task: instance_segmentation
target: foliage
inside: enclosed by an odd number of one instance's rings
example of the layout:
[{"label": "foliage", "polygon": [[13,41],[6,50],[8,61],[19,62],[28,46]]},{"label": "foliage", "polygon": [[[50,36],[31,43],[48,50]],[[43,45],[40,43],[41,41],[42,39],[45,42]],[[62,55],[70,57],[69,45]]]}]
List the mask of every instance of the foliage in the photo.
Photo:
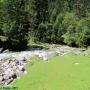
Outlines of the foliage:
[{"label": "foliage", "polygon": [[75,15],[74,13],[66,13],[64,17],[63,23],[64,29],[66,32],[65,34],[64,32],[63,39],[64,37],[64,42],[68,45],[72,46],[76,44],[75,41],[76,37],[75,39],[76,35],[76,30],[78,19]]},{"label": "foliage", "polygon": [[49,43],[66,44],[72,46],[77,46],[81,47],[88,46],[90,45],[90,30],[89,32],[90,26],[89,27],[90,19],[90,0],[14,0],[0,0],[0,36],[3,36],[8,37],[6,45],[8,49],[9,48],[8,45],[12,48],[13,47],[18,48],[17,49],[22,47],[22,48],[26,47],[26,46],[28,42],[28,37],[31,38],[29,37],[33,38],[34,41],[37,41],[45,43]]},{"label": "foliage", "polygon": [[[89,41],[89,34],[88,32],[88,37],[86,33],[90,30],[84,30],[84,28],[82,28],[82,34],[84,31],[84,35],[83,38],[79,40],[79,37],[82,37],[81,31],[79,29],[79,24],[83,19],[88,18],[89,10],[89,6],[90,2],[87,0],[88,1],[82,0],[84,1],[80,0],[79,1],[77,0],[66,0],[68,1],[64,0],[49,0],[48,3],[48,14],[49,12],[47,23],[45,22],[44,21],[42,25],[42,21],[38,26],[39,26],[37,30],[37,37],[39,37],[39,39],[37,39],[41,42],[56,43],[62,44],[64,43],[71,46],[77,46],[81,47],[90,45],[88,41]],[[82,27],[86,26],[86,24],[82,26]],[[43,17],[47,17],[46,15]],[[81,44],[82,42],[83,40],[83,44]],[[80,35],[79,32],[79,30],[80,31]],[[86,23],[88,22],[87,20]]]},{"label": "foliage", "polygon": [[47,12],[48,8],[48,0],[33,0],[32,2],[32,6],[31,10],[33,11],[32,16],[32,24],[33,28],[32,26],[33,29],[32,29],[34,32],[34,37],[37,37],[38,39],[39,33],[39,28],[38,30],[39,24],[43,23],[47,20],[48,16],[48,10]]},{"label": "foliage", "polygon": [[10,0],[5,0],[4,3],[3,10],[5,11],[3,12],[4,16],[5,23],[3,25],[2,29],[4,33],[5,36],[8,37],[6,45],[8,42],[9,46],[5,45],[3,46],[7,46],[3,48],[19,49],[24,49],[22,48],[26,47],[27,43],[27,38],[29,29],[29,25],[28,14],[25,8],[28,1],[26,0],[14,0],[16,1]]},{"label": "foliage", "polygon": [[86,17],[88,18],[85,18],[79,21],[79,22],[77,26],[77,31],[76,40],[77,38],[76,42],[80,47],[84,46],[82,47],[87,46],[89,46],[90,44],[90,17]]}]

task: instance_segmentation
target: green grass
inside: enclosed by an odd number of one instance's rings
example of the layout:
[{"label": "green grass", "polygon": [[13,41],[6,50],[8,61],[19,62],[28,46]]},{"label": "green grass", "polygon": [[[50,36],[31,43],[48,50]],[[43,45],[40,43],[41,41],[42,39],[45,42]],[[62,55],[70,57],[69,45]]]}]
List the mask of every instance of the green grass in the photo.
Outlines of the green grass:
[{"label": "green grass", "polygon": [[[90,90],[90,58],[83,56],[67,55],[63,57],[58,56],[56,57],[55,57],[49,61],[48,62],[40,61],[34,61],[33,65],[28,68],[28,74],[20,79],[14,82],[14,86],[18,87],[19,89],[20,90]],[[80,64],[75,64],[75,63],[79,63]]]}]

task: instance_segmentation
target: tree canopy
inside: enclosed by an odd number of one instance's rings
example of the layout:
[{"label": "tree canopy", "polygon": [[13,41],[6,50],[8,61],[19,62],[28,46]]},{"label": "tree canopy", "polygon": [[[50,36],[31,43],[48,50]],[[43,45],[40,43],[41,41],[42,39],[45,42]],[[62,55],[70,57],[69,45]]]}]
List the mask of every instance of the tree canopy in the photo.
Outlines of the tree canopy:
[{"label": "tree canopy", "polygon": [[2,36],[6,37],[6,41],[4,41],[0,39],[0,42],[3,42],[4,44],[0,46],[0,47],[2,46],[5,48],[18,49],[22,49],[26,47],[28,43],[28,37],[34,37],[34,38],[35,41],[39,41],[45,43],[51,43],[66,44],[71,46],[86,47],[90,45],[90,5],[90,0],[0,0],[0,36]]}]

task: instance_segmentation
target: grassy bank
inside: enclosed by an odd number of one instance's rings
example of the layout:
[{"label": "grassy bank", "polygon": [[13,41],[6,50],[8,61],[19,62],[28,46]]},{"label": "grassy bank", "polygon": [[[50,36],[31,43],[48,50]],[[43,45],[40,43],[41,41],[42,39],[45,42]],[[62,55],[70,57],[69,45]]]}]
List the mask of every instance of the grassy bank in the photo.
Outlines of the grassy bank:
[{"label": "grassy bank", "polygon": [[56,57],[55,57],[49,61],[48,62],[40,61],[34,61],[32,66],[29,66],[28,69],[28,74],[20,79],[14,82],[14,86],[18,87],[19,90],[90,90],[90,76],[89,78],[90,74],[90,59],[88,57],[82,56],[71,55],[67,55],[63,57],[58,56]]}]

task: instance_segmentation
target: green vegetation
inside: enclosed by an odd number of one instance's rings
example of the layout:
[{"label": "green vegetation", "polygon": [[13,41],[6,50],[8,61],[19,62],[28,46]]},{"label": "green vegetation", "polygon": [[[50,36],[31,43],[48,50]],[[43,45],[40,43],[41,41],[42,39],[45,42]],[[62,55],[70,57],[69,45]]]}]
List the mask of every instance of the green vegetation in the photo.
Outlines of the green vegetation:
[{"label": "green vegetation", "polygon": [[2,36],[8,37],[7,38],[7,39],[5,43],[4,42],[3,47],[7,49],[7,48],[15,50],[24,49],[27,45],[27,41],[28,43],[27,39],[29,28],[28,12],[26,11],[26,7],[28,0],[15,0],[17,1],[9,0],[10,1],[6,0],[2,3],[3,5],[1,11],[3,12],[0,14],[5,16],[3,17],[2,15],[1,19],[2,17],[1,31],[3,31]]},{"label": "green vegetation", "polygon": [[[66,44],[70,46],[85,47],[89,46],[90,44],[90,4],[90,0],[14,0],[16,1],[10,0],[0,0],[0,36],[5,36],[9,38],[6,41],[6,46],[5,43],[2,45],[3,49],[5,45],[6,48],[17,49],[22,49],[26,47],[28,43],[28,37],[31,38],[33,38],[33,42],[37,42],[38,41],[44,43],[49,43],[62,44]],[[13,48],[13,47],[17,47],[18,48]],[[22,44],[23,42],[23,46]]]},{"label": "green vegetation", "polygon": [[81,56],[76,55],[72,54],[70,54],[63,57],[59,56],[57,56],[55,57],[46,62],[42,61],[38,60],[40,61],[33,61],[32,65],[29,65],[28,68],[28,74],[23,77],[19,79],[14,82],[14,86],[18,87],[19,89],[20,90],[30,90],[28,89],[33,90],[89,90],[90,88],[90,59],[87,57],[81,55]]},{"label": "green vegetation", "polygon": [[[27,5],[28,0],[19,0],[15,1],[11,0],[7,1],[9,0],[5,0],[3,7],[5,8],[3,8],[4,12],[3,11],[4,17],[3,16],[5,23],[3,23],[3,25],[2,29],[5,35],[6,36],[8,37],[7,42],[9,45],[7,48],[20,49],[20,48],[24,49],[22,48],[26,47],[27,43],[27,39],[26,37],[28,33],[29,29],[28,31],[29,27],[28,14],[26,10],[25,9],[26,3]],[[22,43],[22,47],[20,47],[21,45]]]}]

